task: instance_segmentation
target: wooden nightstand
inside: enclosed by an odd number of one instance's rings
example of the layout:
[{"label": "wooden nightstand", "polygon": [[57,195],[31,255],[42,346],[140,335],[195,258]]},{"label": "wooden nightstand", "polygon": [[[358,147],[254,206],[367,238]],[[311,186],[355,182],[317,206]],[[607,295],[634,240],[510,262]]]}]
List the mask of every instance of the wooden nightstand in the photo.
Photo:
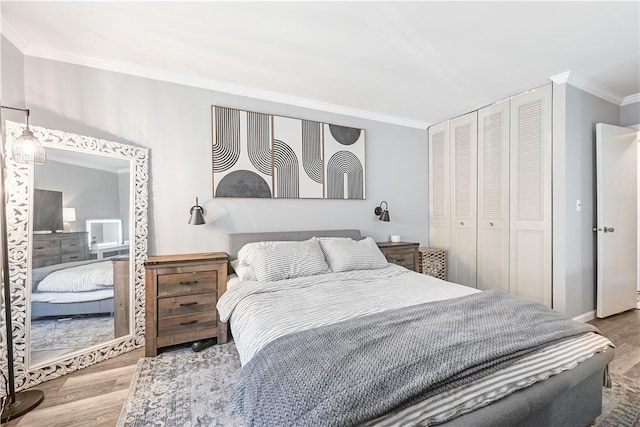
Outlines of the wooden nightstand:
[{"label": "wooden nightstand", "polygon": [[403,242],[377,242],[378,246],[389,262],[399,265],[411,270],[418,271],[418,251],[419,243]]},{"label": "wooden nightstand", "polygon": [[146,275],[146,316],[145,353],[147,357],[156,356],[159,348],[187,342],[216,337],[219,344],[227,342],[227,324],[220,321],[216,306],[218,298],[226,291],[228,257],[226,253],[217,252],[213,253],[187,254],[149,257],[145,263]]}]

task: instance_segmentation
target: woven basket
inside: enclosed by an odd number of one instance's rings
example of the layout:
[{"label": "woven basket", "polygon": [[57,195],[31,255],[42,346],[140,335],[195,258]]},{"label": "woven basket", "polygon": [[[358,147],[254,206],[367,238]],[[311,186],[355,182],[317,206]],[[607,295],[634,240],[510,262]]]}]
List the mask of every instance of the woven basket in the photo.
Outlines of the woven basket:
[{"label": "woven basket", "polygon": [[447,280],[447,272],[446,253],[444,249],[421,247],[419,250],[419,264],[418,269],[420,273],[426,274],[443,280]]}]

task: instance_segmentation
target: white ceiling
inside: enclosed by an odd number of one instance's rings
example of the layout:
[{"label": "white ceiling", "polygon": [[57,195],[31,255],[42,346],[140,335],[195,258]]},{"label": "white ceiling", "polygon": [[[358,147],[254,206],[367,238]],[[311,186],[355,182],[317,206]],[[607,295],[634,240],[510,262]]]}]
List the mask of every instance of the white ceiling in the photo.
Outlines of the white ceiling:
[{"label": "white ceiling", "polygon": [[549,77],[571,70],[569,82],[618,104],[638,99],[640,91],[640,2],[234,2],[42,2],[2,0],[2,32],[27,55],[48,58],[312,108],[417,127],[468,111],[548,82]]}]

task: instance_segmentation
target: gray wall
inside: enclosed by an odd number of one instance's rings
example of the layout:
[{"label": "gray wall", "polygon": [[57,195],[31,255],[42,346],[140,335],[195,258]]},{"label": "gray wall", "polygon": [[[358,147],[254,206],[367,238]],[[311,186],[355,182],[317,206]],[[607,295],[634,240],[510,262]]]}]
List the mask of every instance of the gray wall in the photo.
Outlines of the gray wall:
[{"label": "gray wall", "polygon": [[[24,57],[20,51],[2,36],[0,45],[2,57],[1,64],[1,95],[2,105],[19,108],[25,108],[24,71]],[[2,120],[25,121],[25,113],[13,111],[7,109],[2,109]]]},{"label": "gray wall", "polygon": [[[27,103],[32,110],[32,122],[38,125],[133,144],[150,148],[149,217],[149,254],[164,254],[227,250],[227,233],[238,232],[334,228],[357,228],[379,240],[388,240],[389,234],[399,234],[405,240],[427,243],[427,140],[425,131],[237,96],[191,87],[25,56],[25,90]],[[309,200],[212,199],[211,152],[211,104],[326,122],[366,129],[366,181],[367,199],[363,201]],[[197,195],[206,212],[207,225],[190,227],[186,220]],[[384,199],[390,207],[391,222],[383,223],[374,218],[373,209]]]},{"label": "gray wall", "polygon": [[640,102],[636,103],[630,104],[620,107],[620,126],[624,126],[626,127],[640,124]]},{"label": "gray wall", "polygon": [[[48,190],[63,191],[63,207],[71,207],[76,209],[76,221],[70,223],[71,231],[86,231],[85,220],[90,219],[114,219],[121,218],[120,211],[120,196],[118,178],[118,174],[95,169],[78,166],[51,160],[49,160],[43,165],[35,168],[34,183],[34,188]],[[128,226],[123,220],[123,230]]]},{"label": "gray wall", "polygon": [[[566,293],[566,314],[571,317],[583,314],[595,309],[596,275],[596,237],[591,228],[596,224],[595,137],[595,124],[601,122],[615,125],[619,125],[620,107],[567,84],[566,91],[566,156],[565,179],[566,221],[564,230],[555,229],[553,233],[562,233],[566,243],[565,255]],[[582,212],[576,212],[576,202],[579,198],[582,202]]]}]

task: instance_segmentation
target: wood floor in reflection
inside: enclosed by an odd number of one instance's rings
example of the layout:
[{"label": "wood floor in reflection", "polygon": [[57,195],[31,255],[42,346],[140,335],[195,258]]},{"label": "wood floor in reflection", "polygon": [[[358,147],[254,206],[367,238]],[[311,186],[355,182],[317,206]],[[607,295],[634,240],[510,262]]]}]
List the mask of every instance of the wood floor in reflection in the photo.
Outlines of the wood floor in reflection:
[{"label": "wood floor in reflection", "polygon": [[[122,406],[128,394],[130,383],[138,360],[145,356],[142,348],[129,353],[39,385],[35,388],[45,391],[45,399],[37,408],[20,418],[4,424],[8,427],[44,426],[49,427],[112,427],[116,425]],[[590,322],[599,328],[616,346],[616,357],[609,367],[612,372],[640,382],[640,310],[632,310],[621,314],[604,319],[597,319]]]}]

